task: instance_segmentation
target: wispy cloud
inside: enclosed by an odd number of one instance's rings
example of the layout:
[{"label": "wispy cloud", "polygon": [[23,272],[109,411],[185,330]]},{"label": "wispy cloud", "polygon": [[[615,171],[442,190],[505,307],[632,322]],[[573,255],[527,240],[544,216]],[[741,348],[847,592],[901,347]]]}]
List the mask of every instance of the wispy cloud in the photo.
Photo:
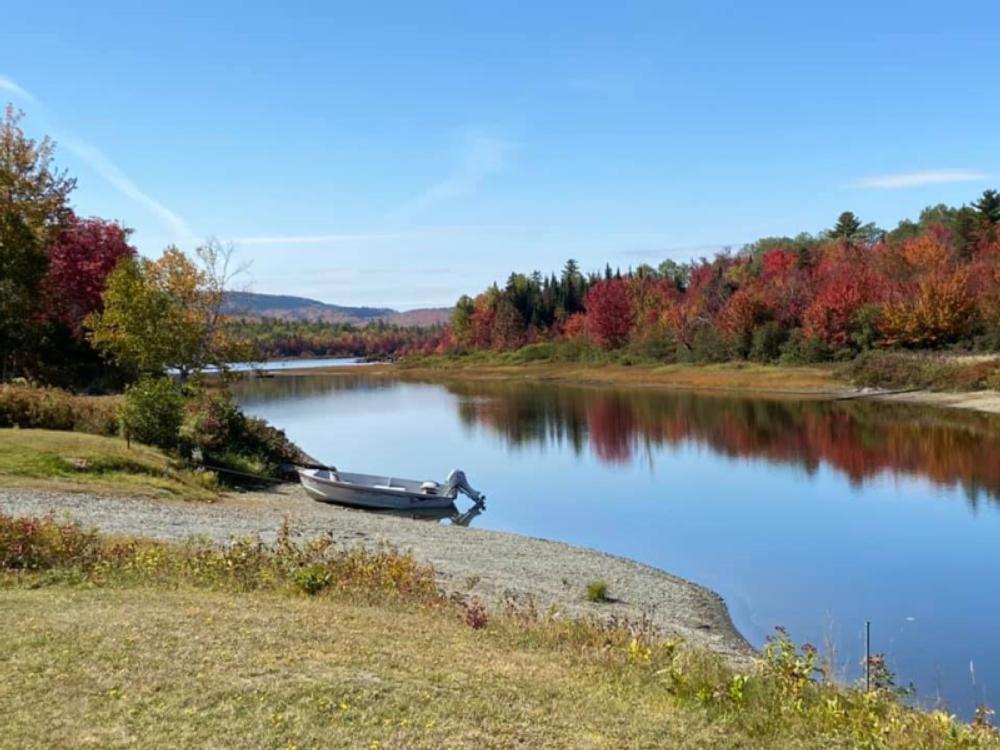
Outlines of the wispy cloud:
[{"label": "wispy cloud", "polygon": [[6,91],[15,95],[20,98],[30,102],[37,102],[37,99],[29,92],[20,86],[13,80],[5,76],[0,75],[0,90]]},{"label": "wispy cloud", "polygon": [[475,193],[486,179],[504,170],[507,166],[514,147],[512,143],[482,132],[470,131],[464,135],[459,146],[456,163],[451,173],[441,181],[412,197],[392,214],[393,219],[404,221],[415,217],[439,205],[454,199]]},{"label": "wispy cloud", "polygon": [[172,210],[138,187],[136,183],[95,146],[71,137],[63,139],[62,144],[125,196],[146,208],[161,219],[181,242],[190,243],[197,241],[197,237],[185,220]]},{"label": "wispy cloud", "polygon": [[403,239],[413,237],[414,233],[399,232],[401,233],[366,233],[344,234],[292,235],[251,236],[234,238],[230,241],[240,245],[297,245],[320,244],[335,244],[371,241]]},{"label": "wispy cloud", "polygon": [[868,189],[903,189],[930,185],[951,183],[976,182],[989,179],[989,175],[976,170],[964,169],[937,169],[900,173],[866,178],[853,183],[853,187]]},{"label": "wispy cloud", "polygon": [[[126,197],[142,206],[161,219],[170,230],[174,240],[192,244],[197,238],[187,222],[175,212],[143,190],[120,168],[97,147],[66,132],[57,133],[57,138],[61,144]],[[34,105],[45,114],[46,108],[35,96],[8,77],[0,76],[0,90],[8,91]]]}]

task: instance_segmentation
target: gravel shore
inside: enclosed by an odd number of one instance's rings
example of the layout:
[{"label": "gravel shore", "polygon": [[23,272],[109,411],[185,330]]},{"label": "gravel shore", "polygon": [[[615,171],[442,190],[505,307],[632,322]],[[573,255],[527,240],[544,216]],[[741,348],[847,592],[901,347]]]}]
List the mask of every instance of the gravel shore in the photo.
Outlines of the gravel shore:
[{"label": "gravel shore", "polygon": [[[418,559],[432,564],[444,591],[478,597],[488,606],[510,598],[523,603],[531,600],[542,610],[552,607],[570,617],[607,616],[647,617],[667,636],[681,636],[694,645],[708,648],[740,663],[752,656],[752,649],[732,625],[724,601],[714,592],[637,562],[562,543],[504,533],[369,513],[312,502],[299,487],[287,486],[275,491],[231,495],[212,505],[153,499],[33,490],[0,489],[0,512],[10,515],[37,516],[51,513],[61,519],[72,519],[106,533],[179,541],[192,536],[206,536],[223,542],[234,537],[257,536],[270,542],[286,517],[295,531],[309,538],[329,531],[340,546],[388,544],[413,553]],[[598,604],[586,601],[585,589],[589,581],[606,580],[612,601]]]}]

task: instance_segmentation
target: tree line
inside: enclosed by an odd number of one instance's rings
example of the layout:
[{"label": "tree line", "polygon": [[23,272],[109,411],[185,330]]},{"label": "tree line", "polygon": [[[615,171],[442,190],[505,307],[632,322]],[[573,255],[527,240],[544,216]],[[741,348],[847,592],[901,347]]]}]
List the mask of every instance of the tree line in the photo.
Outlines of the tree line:
[{"label": "tree line", "polygon": [[72,387],[116,389],[145,375],[158,376],[173,368],[183,376],[208,366],[254,358],[247,342],[234,336],[223,313],[224,291],[237,269],[232,267],[232,249],[213,241],[205,242],[191,258],[176,247],[168,247],[158,259],[141,258],[129,240],[131,231],[116,222],[100,218],[82,218],[75,213],[69,201],[77,182],[53,166],[54,143],[47,137],[40,141],[27,137],[21,126],[22,114],[8,105],[0,122],[0,382],[21,376],[37,382]]},{"label": "tree line", "polygon": [[224,314],[225,291],[235,274],[231,248],[209,241],[189,256],[172,246],[156,259],[141,258],[130,242],[130,230],[111,220],[79,217],[69,203],[76,181],[53,165],[54,143],[27,138],[21,127],[21,114],[8,105],[0,122],[0,381],[18,377],[70,387],[115,387],[172,369],[183,375],[230,362],[285,356],[359,356],[383,358],[412,354],[508,351],[543,342],[561,346],[566,354],[614,350],[657,361],[719,361],[730,359],[805,361],[849,357],[871,348],[961,348],[1000,351],[1000,194],[991,189],[963,207],[933,206],[887,232],[845,211],[831,229],[815,234],[763,238],[740,249],[685,263],[667,260],[657,266],[585,272],[571,259],[558,274],[514,273],[475,296],[459,298],[448,326],[404,328],[378,323],[362,327],[316,322],[232,318]]},{"label": "tree line", "polygon": [[256,358],[263,360],[290,357],[355,357],[382,360],[415,354],[446,353],[450,340],[446,326],[404,327],[379,321],[362,326],[315,321],[292,320],[266,317],[262,318],[239,317],[231,319],[228,324],[233,336],[248,343]]},{"label": "tree line", "polygon": [[623,350],[652,359],[670,361],[720,361],[731,359],[806,361],[848,357],[872,348],[929,348],[956,347],[1000,351],[1000,193],[987,189],[976,202],[956,208],[938,204],[924,210],[917,221],[905,220],[888,232],[845,211],[832,228],[821,233],[761,239],[738,250],[686,263],[667,260],[659,266],[581,274],[577,262],[569,260],[560,276],[512,273],[502,287],[496,283],[475,297],[459,298],[451,320],[449,350],[459,353],[480,350],[508,351],[539,342],[563,342],[607,350]]}]

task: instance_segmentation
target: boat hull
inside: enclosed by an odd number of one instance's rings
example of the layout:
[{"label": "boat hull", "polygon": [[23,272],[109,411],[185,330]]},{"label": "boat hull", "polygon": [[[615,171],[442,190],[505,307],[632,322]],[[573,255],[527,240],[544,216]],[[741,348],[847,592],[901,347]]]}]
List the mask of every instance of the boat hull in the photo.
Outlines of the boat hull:
[{"label": "boat hull", "polygon": [[429,494],[418,491],[414,492],[404,488],[377,488],[373,486],[356,482],[344,482],[325,478],[317,472],[299,471],[300,480],[307,493],[315,500],[352,507],[383,510],[414,511],[441,509],[450,509],[454,507],[454,498],[445,494]]}]

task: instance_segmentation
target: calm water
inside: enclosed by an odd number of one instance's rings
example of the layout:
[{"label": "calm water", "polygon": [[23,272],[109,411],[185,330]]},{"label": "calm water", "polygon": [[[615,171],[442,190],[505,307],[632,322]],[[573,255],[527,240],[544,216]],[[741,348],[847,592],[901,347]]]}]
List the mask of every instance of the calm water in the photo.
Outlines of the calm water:
[{"label": "calm water", "polygon": [[[237,363],[229,365],[229,369],[233,372],[249,372],[255,370],[271,371],[337,367],[362,365],[367,363],[358,358],[328,357],[304,358],[282,360],[271,360],[261,363]],[[212,372],[214,368],[207,368],[205,372]]]},{"label": "calm water", "polygon": [[854,401],[834,403],[520,384],[416,384],[360,375],[318,375],[240,383],[238,394],[246,409],[282,427],[312,455],[353,471],[443,479],[451,468],[464,468],[474,486],[489,495],[488,509],[473,524],[579,544],[640,560],[710,587],[723,595],[739,630],[758,646],[775,625],[786,625],[796,639],[834,650],[844,677],[857,678],[865,619],[873,621],[873,651],[885,652],[901,683],[913,683],[923,704],[941,701],[967,716],[978,702],[1000,700],[1000,419],[983,415]]}]

